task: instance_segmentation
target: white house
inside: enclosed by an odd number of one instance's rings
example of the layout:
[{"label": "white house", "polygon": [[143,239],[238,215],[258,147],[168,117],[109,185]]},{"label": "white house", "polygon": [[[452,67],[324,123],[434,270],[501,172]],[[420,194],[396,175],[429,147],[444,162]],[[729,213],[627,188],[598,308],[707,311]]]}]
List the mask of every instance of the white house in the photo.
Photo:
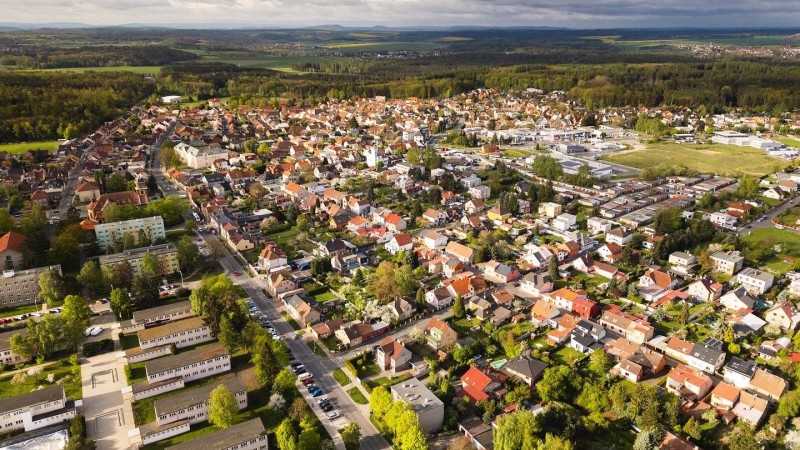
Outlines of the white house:
[{"label": "white house", "polygon": [[473,198],[480,199],[489,199],[491,195],[491,190],[488,186],[480,185],[481,186],[476,186],[469,189],[468,192]]},{"label": "white house", "polygon": [[552,227],[560,231],[566,231],[575,227],[577,222],[577,218],[575,215],[564,213],[562,213],[555,218],[552,222]]},{"label": "white house", "polygon": [[751,268],[745,268],[738,273],[735,280],[752,295],[760,295],[765,293],[772,287],[774,280],[774,275],[770,273]]},{"label": "white house", "polygon": [[736,229],[737,218],[733,216],[723,212],[715,212],[709,215],[709,219],[713,224],[719,227],[726,229]]},{"label": "white house", "polygon": [[631,241],[633,234],[627,229],[622,227],[618,227],[613,229],[606,233],[606,237],[605,239],[607,243],[611,243],[623,246]]},{"label": "white house", "polygon": [[413,242],[411,236],[407,233],[398,233],[393,236],[391,240],[384,245],[385,248],[390,254],[395,255],[402,251],[411,251],[413,248]]},{"label": "white house", "polygon": [[587,220],[587,229],[590,235],[604,234],[608,233],[613,227],[613,224],[609,221],[603,218],[597,217],[592,217]]},{"label": "white house", "polygon": [[435,231],[431,230],[423,230],[418,236],[424,245],[430,249],[438,249],[442,248],[446,246],[448,242],[448,238],[445,236]]},{"label": "white house", "polygon": [[725,274],[732,275],[740,270],[743,266],[744,258],[737,252],[725,252],[719,251],[709,255],[714,266],[714,272],[725,273]]}]

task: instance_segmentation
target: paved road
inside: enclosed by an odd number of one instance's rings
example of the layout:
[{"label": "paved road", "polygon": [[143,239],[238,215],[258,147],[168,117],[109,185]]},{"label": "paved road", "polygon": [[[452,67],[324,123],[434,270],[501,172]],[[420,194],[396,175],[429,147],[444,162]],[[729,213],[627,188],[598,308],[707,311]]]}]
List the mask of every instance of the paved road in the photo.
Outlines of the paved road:
[{"label": "paved road", "polygon": [[[287,337],[286,342],[292,353],[306,368],[313,375],[317,385],[321,387],[336,409],[346,420],[337,419],[333,425],[312,402],[312,408],[329,431],[334,427],[341,428],[347,423],[358,423],[362,434],[361,449],[366,450],[377,450],[392,449],[389,444],[371,423],[368,417],[352,400],[332,376],[332,371],[338,367],[335,362],[327,358],[321,358],[314,354],[301,339],[293,340],[294,330],[282,317],[279,312],[280,302],[265,295],[258,284],[246,275],[237,276],[231,275],[232,280],[243,288],[253,301],[270,321],[277,332],[281,335]],[[229,252],[225,252],[219,260],[223,267],[231,272],[237,271],[244,274],[245,270]],[[333,432],[332,437],[337,448],[344,448],[339,433]],[[207,242],[216,237],[208,233],[197,233]]]},{"label": "paved road", "polygon": [[748,228],[747,226],[739,228],[737,233],[740,237],[748,234],[752,231],[759,228],[774,227],[772,219],[782,214],[787,210],[800,204],[800,196],[797,196],[768,211],[767,213],[763,214],[764,220],[756,220],[750,223]]}]

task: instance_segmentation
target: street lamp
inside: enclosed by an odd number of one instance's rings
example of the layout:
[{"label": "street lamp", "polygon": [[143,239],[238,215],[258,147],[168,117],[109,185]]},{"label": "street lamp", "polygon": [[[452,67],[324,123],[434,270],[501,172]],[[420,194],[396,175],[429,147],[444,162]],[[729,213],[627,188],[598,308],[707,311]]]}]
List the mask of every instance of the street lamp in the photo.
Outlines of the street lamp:
[{"label": "street lamp", "polygon": [[178,271],[180,275],[181,279],[181,287],[183,287],[184,283],[183,274],[182,276],[182,272],[179,268]]}]

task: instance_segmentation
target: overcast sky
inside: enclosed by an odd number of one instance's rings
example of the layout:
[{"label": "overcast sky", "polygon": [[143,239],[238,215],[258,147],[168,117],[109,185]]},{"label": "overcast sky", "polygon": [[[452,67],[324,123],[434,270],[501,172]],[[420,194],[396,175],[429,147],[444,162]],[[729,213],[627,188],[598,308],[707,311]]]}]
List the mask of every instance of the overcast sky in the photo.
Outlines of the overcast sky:
[{"label": "overcast sky", "polygon": [[99,25],[137,23],[154,24],[201,24],[205,27],[255,26],[272,27],[305,26],[336,24],[356,26],[473,25],[500,26],[558,26],[574,28],[644,27],[795,27],[800,25],[800,0],[765,0],[759,1],[727,0],[416,0],[2,0],[1,22],[41,23],[76,22]]}]

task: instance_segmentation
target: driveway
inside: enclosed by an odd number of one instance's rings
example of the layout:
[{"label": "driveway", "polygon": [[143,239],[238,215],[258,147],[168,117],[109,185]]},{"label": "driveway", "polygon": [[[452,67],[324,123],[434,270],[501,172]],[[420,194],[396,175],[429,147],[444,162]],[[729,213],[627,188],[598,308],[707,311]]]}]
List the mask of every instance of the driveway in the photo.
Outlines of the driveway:
[{"label": "driveway", "polygon": [[118,325],[112,314],[105,314],[92,319],[91,326],[103,326],[103,332],[91,340],[113,337],[115,344],[115,351],[87,358],[82,358],[81,371],[84,415],[86,419],[88,437],[96,440],[97,450],[120,450],[134,448],[129,444],[128,433],[135,428],[131,402],[123,399],[121,388],[128,386],[124,371],[124,360],[117,358],[117,354],[121,349],[117,333]]}]

